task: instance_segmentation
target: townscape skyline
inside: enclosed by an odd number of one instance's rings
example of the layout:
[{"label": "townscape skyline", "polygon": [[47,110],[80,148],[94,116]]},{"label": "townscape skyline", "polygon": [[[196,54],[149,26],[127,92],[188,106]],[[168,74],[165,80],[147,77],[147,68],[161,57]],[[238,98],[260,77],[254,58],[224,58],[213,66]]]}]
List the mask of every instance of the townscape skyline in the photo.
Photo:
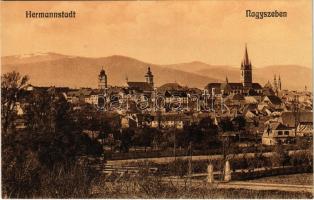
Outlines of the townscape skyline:
[{"label": "townscape skyline", "polygon": [[[156,85],[160,86],[166,83],[174,82],[184,86],[202,88],[209,82],[223,82],[228,78],[230,82],[237,82],[240,78],[240,61],[244,54],[239,59],[239,63],[237,66],[213,65],[198,61],[168,65],[159,65],[139,60],[138,59],[125,56],[112,56],[96,58],[73,56],[68,56],[54,53],[31,54],[22,56],[10,56],[2,58],[2,73],[9,71],[15,70],[23,74],[28,74],[32,79],[34,85],[41,86],[64,86],[76,88],[79,87],[95,87],[97,83],[95,77],[101,68],[105,69],[109,77],[109,84],[112,86],[122,86],[126,84],[125,80],[127,77],[133,80],[141,80],[146,67],[151,66],[156,76]],[[305,86],[310,89],[312,86],[311,82],[310,69],[303,66],[293,65],[280,65],[266,66],[262,68],[256,68],[254,64],[255,62],[251,55],[251,51],[248,52],[252,61],[252,69],[255,69],[253,75],[256,80],[263,85],[270,81],[272,83],[275,76],[281,76],[284,89],[303,90]],[[296,76],[304,77],[291,83],[290,80]],[[45,77],[50,77],[49,79],[43,78],[42,74],[46,74]],[[77,82],[78,77],[81,81]]]}]

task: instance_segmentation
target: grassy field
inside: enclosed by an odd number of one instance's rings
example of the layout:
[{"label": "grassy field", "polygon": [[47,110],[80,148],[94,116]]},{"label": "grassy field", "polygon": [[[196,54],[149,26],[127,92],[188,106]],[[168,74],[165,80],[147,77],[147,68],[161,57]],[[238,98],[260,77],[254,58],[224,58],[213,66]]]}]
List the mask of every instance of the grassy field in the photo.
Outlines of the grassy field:
[{"label": "grassy field", "polygon": [[244,199],[242,198],[251,199],[312,199],[313,197],[312,193],[294,192],[289,192],[270,190],[266,191],[262,191],[242,189],[222,189],[212,188],[210,189],[205,187],[193,188],[190,189],[182,187],[174,187],[170,185],[161,185],[157,184],[151,187],[153,185],[137,185],[136,189],[131,187],[127,190],[119,184],[117,184],[113,187],[103,187],[102,190],[92,196],[92,198],[190,198],[213,199]]},{"label": "grassy field", "polygon": [[260,178],[252,180],[247,180],[250,182],[270,183],[286,184],[305,185],[313,185],[313,174],[311,173],[303,173],[301,174],[282,175],[268,177]]}]

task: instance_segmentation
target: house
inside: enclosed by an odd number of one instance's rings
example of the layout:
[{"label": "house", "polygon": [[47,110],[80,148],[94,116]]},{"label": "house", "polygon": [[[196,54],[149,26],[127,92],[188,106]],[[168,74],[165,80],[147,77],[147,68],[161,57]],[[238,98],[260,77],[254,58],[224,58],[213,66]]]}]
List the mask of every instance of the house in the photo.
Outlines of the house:
[{"label": "house", "polygon": [[296,129],[297,136],[312,136],[313,134],[313,112],[297,112],[299,113],[291,112],[283,112],[281,116],[281,122],[288,127],[295,129]]},{"label": "house", "polygon": [[79,93],[78,91],[80,90],[72,90],[66,93],[66,97],[67,101],[74,104],[74,103],[78,103],[79,101]]},{"label": "house", "polygon": [[154,114],[153,119],[151,123],[151,127],[154,128],[159,128],[157,127],[164,128],[173,128],[182,129],[185,127],[183,126],[187,124],[190,122],[190,118],[187,116],[183,114],[175,114],[171,113],[171,114],[155,115]]},{"label": "house", "polygon": [[85,97],[84,101],[89,104],[96,105],[98,105],[99,94],[100,93],[94,90],[88,95],[86,96]]},{"label": "house", "polygon": [[271,108],[275,109],[276,110],[281,110],[285,109],[285,107],[281,99],[278,97],[274,95],[269,95],[271,96],[265,96],[262,101],[261,103],[267,105]]},{"label": "house", "polygon": [[268,124],[264,130],[262,137],[262,144],[265,145],[288,144],[294,142],[295,136],[294,129],[290,128],[283,124],[278,122],[275,122],[273,123]]}]

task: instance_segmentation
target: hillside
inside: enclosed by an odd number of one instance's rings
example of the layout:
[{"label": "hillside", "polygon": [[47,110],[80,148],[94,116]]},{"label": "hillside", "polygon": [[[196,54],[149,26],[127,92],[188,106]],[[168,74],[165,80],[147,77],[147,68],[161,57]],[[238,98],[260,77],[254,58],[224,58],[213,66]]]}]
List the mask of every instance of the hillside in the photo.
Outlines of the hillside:
[{"label": "hillside", "polygon": [[[262,87],[268,80],[272,83],[275,74],[281,76],[281,78],[283,89],[298,90],[303,90],[306,84],[308,88],[312,88],[312,70],[307,67],[296,65],[273,65],[253,69],[253,81],[261,83]],[[227,66],[216,66],[198,62],[187,63],[167,66],[173,69],[175,69],[190,72],[201,75],[205,76],[214,77],[221,80],[225,80],[227,76],[230,82],[240,82],[240,65],[238,68]]]},{"label": "hillside", "polygon": [[105,69],[108,76],[108,85],[125,85],[127,76],[129,81],[145,81],[144,76],[147,70],[147,67],[150,66],[154,75],[154,80],[157,86],[171,82],[176,82],[182,85],[186,85],[192,87],[197,87],[202,88],[209,82],[217,82],[220,80],[175,69],[172,69],[157,65],[147,63],[131,58],[123,56],[112,56],[100,58],[90,58],[80,57],[64,56],[57,54],[52,55],[48,54],[48,56],[45,55],[33,57],[28,57],[24,58],[15,56],[15,60],[13,57],[4,57],[2,64],[2,73],[15,70],[23,74],[27,74],[30,76],[32,84],[36,85],[51,86],[49,85],[76,87],[97,87],[97,77],[102,67]]},{"label": "hillside", "polygon": [[[143,62],[129,57],[116,55],[107,57],[96,58],[92,58],[73,56],[69,56],[53,53],[47,53],[43,54],[34,54],[19,56],[8,56],[2,58],[2,73],[14,70],[18,71],[23,74],[28,74],[31,79],[31,83],[35,85],[48,86],[54,85],[58,86],[81,87],[97,87],[97,77],[103,65],[108,77],[108,84],[121,86],[126,84],[126,77],[131,81],[144,81],[144,76],[148,66],[151,66],[156,86],[171,82],[176,82],[184,86],[203,88],[208,82],[218,82],[225,81],[227,76],[230,82],[240,82],[240,67],[234,67],[222,65],[211,65],[197,61],[186,63],[167,65],[159,65]],[[253,69],[253,81],[261,83],[263,86],[269,79],[272,83],[274,74],[281,75],[283,89],[298,90],[303,90],[306,84],[308,88],[312,88],[312,72],[310,68],[296,65],[274,65]]]}]

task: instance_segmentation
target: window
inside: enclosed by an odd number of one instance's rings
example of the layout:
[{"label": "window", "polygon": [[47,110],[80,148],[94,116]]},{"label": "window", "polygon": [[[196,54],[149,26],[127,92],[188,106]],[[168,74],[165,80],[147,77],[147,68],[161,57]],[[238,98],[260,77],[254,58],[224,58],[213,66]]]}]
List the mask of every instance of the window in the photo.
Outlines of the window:
[{"label": "window", "polygon": [[284,131],[285,136],[286,135],[289,135],[289,131]]},{"label": "window", "polygon": [[282,131],[278,131],[278,135],[283,135],[283,132]]}]

